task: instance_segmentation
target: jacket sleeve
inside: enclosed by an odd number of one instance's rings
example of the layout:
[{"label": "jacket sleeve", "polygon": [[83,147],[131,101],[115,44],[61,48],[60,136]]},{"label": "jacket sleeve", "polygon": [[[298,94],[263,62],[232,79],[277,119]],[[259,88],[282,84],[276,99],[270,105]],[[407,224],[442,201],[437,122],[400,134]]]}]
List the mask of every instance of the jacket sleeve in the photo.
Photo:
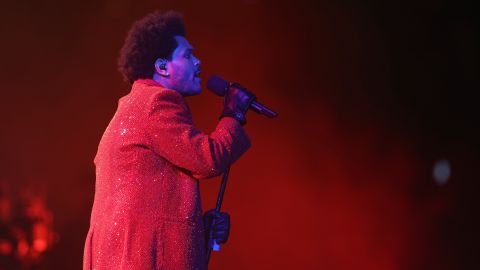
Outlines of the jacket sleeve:
[{"label": "jacket sleeve", "polygon": [[192,176],[198,179],[213,177],[222,174],[228,166],[237,160],[250,146],[250,141],[243,127],[235,120],[229,117],[225,117],[220,120],[215,130],[209,135],[203,133],[193,125],[191,114],[183,97],[177,92],[170,90],[165,90],[153,96],[149,107],[145,130],[149,146],[155,153],[161,156],[176,166],[184,169],[190,172]]}]

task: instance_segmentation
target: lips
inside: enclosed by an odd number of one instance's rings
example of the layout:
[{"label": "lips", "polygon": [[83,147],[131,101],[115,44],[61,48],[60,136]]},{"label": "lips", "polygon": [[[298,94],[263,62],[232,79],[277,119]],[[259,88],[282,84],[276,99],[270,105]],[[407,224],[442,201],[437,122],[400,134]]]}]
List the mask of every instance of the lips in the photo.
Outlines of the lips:
[{"label": "lips", "polygon": [[199,69],[197,72],[195,72],[194,76],[197,77],[199,77],[201,72]]}]

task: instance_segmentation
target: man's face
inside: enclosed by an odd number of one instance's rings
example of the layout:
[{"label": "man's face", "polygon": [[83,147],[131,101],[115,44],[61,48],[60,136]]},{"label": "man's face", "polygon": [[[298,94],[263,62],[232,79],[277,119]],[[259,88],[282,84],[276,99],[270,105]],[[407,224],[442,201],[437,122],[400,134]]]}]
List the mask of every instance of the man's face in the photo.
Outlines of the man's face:
[{"label": "man's face", "polygon": [[175,36],[178,46],[173,52],[171,61],[168,61],[167,66],[167,70],[169,74],[168,80],[169,82],[169,88],[177,91],[185,96],[190,96],[199,94],[201,90],[199,74],[200,74],[200,60],[195,57],[193,53],[193,49],[185,37],[179,36]]}]

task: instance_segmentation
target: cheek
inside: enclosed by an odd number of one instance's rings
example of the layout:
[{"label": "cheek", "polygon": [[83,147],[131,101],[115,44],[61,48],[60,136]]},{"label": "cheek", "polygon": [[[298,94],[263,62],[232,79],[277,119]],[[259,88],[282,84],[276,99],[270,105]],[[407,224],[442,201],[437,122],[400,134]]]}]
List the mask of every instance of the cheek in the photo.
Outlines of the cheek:
[{"label": "cheek", "polygon": [[179,64],[172,67],[174,68],[173,70],[174,72],[170,73],[178,80],[185,80],[193,76],[194,72],[185,64]]}]

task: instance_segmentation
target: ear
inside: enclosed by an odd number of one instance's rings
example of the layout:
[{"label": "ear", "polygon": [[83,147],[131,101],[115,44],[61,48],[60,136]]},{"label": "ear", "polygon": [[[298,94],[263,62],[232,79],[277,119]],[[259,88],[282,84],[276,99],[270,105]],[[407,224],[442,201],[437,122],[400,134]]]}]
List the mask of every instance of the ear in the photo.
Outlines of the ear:
[{"label": "ear", "polygon": [[158,58],[155,62],[154,67],[155,65],[155,71],[160,75],[164,77],[168,77],[169,75],[168,71],[167,70],[167,66],[168,60],[162,58]]}]

